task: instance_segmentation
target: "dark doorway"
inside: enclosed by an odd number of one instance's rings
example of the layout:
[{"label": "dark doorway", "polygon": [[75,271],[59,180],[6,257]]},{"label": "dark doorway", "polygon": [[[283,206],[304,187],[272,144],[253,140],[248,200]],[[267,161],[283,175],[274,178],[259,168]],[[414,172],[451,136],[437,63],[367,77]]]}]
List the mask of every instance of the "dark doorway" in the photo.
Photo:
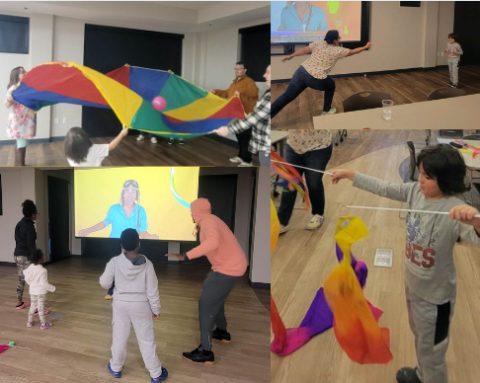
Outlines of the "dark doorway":
[{"label": "dark doorway", "polygon": [[[172,70],[176,75],[181,75],[182,53],[182,41],[185,35],[100,26],[86,24],[85,29],[84,54],[84,65],[105,74],[126,64],[133,66],[164,70]],[[121,131],[121,124],[112,110],[87,107],[82,107],[82,127],[90,137],[102,137],[115,136]]]},{"label": "dark doorway", "polygon": [[207,198],[210,202],[212,206],[212,213],[218,217],[234,232],[235,226],[236,193],[237,187],[237,175],[205,175],[199,177],[199,189],[198,194],[199,198]]},{"label": "dark doorway", "polygon": [[[455,1],[454,22],[454,32],[459,35],[459,40],[458,42],[461,46],[464,53],[461,57],[460,65],[480,65],[480,51],[478,48],[480,45],[480,38],[477,32],[478,18],[480,14],[480,2],[476,1]],[[445,47],[447,42],[448,36],[444,36],[445,40]]]},{"label": "dark doorway", "polygon": [[69,211],[70,207],[69,200],[69,181],[54,177],[48,176],[48,223],[49,237],[50,259],[51,262],[57,261],[65,258],[70,257],[70,216]]}]

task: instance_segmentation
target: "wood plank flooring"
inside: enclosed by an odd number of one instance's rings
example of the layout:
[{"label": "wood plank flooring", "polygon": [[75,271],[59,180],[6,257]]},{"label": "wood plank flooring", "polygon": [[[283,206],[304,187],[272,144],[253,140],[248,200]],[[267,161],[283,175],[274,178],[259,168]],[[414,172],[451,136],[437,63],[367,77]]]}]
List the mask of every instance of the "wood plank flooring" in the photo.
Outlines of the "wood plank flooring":
[{"label": "wood plank flooring", "polygon": [[[176,142],[172,145],[168,145],[166,139],[159,138],[157,144],[152,144],[150,140],[136,141],[136,136],[127,136],[120,144],[103,162],[102,166],[227,166],[237,166],[228,160],[238,155],[238,149],[207,137],[201,137],[186,141],[185,145],[181,146]],[[27,147],[26,163],[30,166],[69,166],[64,153],[64,142],[59,142],[40,144],[32,144]],[[0,166],[14,166],[15,145],[0,146]],[[93,138],[92,141],[97,144],[103,144],[111,142],[112,138]],[[259,166],[258,156],[254,155],[253,160],[254,166]]]},{"label": "wood plank flooring", "polygon": [[[346,208],[348,204],[400,208],[400,202],[391,201],[354,188],[348,180],[334,186],[326,178],[325,183],[326,203],[325,222],[319,230],[311,232],[304,229],[305,222],[311,217],[303,209],[294,210],[288,232],[280,237],[278,248],[271,256],[272,294],[287,328],[298,326],[316,293],[336,264],[334,235],[337,218],[343,215],[359,215],[364,221],[371,232],[366,239],[354,245],[352,254],[366,262],[370,270],[365,290],[366,298],[384,311],[379,324],[390,329],[391,340],[390,344],[394,359],[388,365],[359,365],[352,362],[340,348],[331,330],[316,337],[289,357],[282,358],[272,354],[272,383],[309,382],[336,383],[394,383],[396,370],[404,366],[415,366],[416,360],[413,339],[408,323],[404,291],[404,257],[405,223],[396,212],[351,210]],[[458,295],[451,330],[451,339],[447,357],[449,383],[477,382],[480,372],[478,357],[480,353],[480,301],[478,297],[480,289],[480,249],[462,243],[455,246],[454,252],[458,275]],[[338,167],[353,169],[392,182],[402,182],[398,172],[399,165],[408,155],[408,151],[404,145],[391,146],[369,152],[370,145],[356,144],[363,147],[363,155],[359,149],[356,158],[348,154],[349,142],[335,149],[334,156],[327,169]],[[393,248],[393,268],[373,267],[375,248]]]},{"label": "wood plank flooring", "polygon": [[[55,314],[65,315],[61,318],[51,320],[53,327],[46,331],[40,331],[37,318],[33,328],[26,328],[27,310],[15,311],[14,306],[16,301],[15,286],[18,277],[16,267],[0,266],[0,344],[8,344],[12,339],[18,345],[0,355],[0,383],[36,382],[40,383],[91,382],[112,382],[118,380],[111,377],[107,369],[111,344],[111,303],[104,300],[105,292],[97,282],[105,266],[105,262],[91,259],[71,258],[47,266],[50,281],[58,289],[47,296],[48,308]],[[220,382],[225,383],[270,383],[270,355],[269,342],[270,314],[248,283],[248,276],[243,277],[226,301],[226,314],[232,339],[230,344],[214,343],[215,362],[213,366],[198,365],[182,359],[182,352],[194,349],[199,343],[198,302],[203,282],[210,266],[157,264],[156,269],[162,306],[159,320],[154,322],[158,356],[169,372],[168,381],[182,383]],[[140,383],[149,382],[149,374],[144,366],[133,330],[128,341],[127,359],[121,382]]]},{"label": "wood plank flooring", "polygon": [[[366,77],[335,78],[336,90],[332,106],[337,109],[337,113],[343,113],[342,100],[357,92],[365,90],[377,90],[389,93],[395,105],[413,103],[427,100],[427,96],[435,89],[445,87],[449,80],[449,73],[447,68],[441,68],[432,71],[412,72],[381,75],[374,75]],[[295,100],[284,108],[272,121],[272,129],[313,129],[312,117],[320,115],[323,108],[323,92],[307,89]],[[480,93],[480,66],[466,66],[460,68],[460,77],[459,89],[465,90],[467,94],[475,94]],[[272,84],[272,102],[284,92],[289,84]]]}]

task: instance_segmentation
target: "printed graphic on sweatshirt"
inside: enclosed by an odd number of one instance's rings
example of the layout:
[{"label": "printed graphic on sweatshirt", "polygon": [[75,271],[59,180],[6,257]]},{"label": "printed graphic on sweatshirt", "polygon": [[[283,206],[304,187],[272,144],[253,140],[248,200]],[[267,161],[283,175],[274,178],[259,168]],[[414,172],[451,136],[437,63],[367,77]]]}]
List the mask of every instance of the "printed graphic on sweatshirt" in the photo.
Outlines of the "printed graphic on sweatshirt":
[{"label": "printed graphic on sweatshirt", "polygon": [[[419,214],[413,214],[409,213],[407,216],[406,223],[407,237],[406,250],[405,254],[410,263],[422,269],[427,270],[434,268],[436,252],[434,248],[435,239],[431,237],[429,242],[425,230],[425,222],[426,218],[425,215]],[[420,244],[429,244],[430,246],[425,248]],[[427,243],[424,242],[427,238]]]}]

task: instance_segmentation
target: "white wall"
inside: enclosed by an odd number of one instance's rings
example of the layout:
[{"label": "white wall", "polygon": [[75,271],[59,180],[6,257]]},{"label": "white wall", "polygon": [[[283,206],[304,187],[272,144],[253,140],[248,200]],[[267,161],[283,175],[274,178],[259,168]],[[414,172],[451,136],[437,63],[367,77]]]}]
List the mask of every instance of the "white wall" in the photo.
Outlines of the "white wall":
[{"label": "white wall", "polygon": [[[370,39],[372,46],[370,50],[339,60],[332,71],[332,75],[425,67],[431,67],[437,65],[437,52],[440,38],[439,33],[447,30],[453,30],[453,2],[422,2],[420,8],[408,7],[400,7],[399,2],[375,1],[371,4]],[[273,80],[290,79],[297,68],[308,56],[299,56],[285,63],[280,62],[284,56],[276,55],[272,56]],[[271,52],[282,52],[283,47],[274,47]],[[443,37],[442,45],[444,50],[446,37]],[[301,49],[303,45],[296,48]]]},{"label": "white wall", "polygon": [[0,262],[14,262],[13,256],[15,248],[15,243],[14,234],[16,225],[23,217],[21,205],[26,198],[35,201],[35,172],[33,168],[12,168],[0,167],[1,180],[2,184],[2,193],[3,215],[0,216],[0,242],[2,249],[0,252]]},{"label": "white wall", "polygon": [[270,241],[270,168],[264,167],[259,167],[257,175],[257,184],[255,202],[252,253],[252,263],[250,267],[250,281],[253,283],[261,283],[270,284],[271,280],[270,266],[271,262]]},{"label": "white wall", "polygon": [[[83,64],[84,58],[84,41],[85,21],[61,17],[54,17],[54,29],[53,54],[52,61],[65,61]],[[82,112],[82,108],[76,105],[64,104],[58,104],[46,109],[51,111],[51,137],[60,137],[65,136],[69,129],[74,126],[81,126]],[[64,124],[63,120],[64,116],[67,120]],[[54,122],[58,119],[58,123]]]},{"label": "white wall", "polygon": [[[0,73],[4,74],[1,79],[0,84],[6,92],[10,70],[17,66],[23,66],[28,70],[39,64],[52,61],[69,61],[83,64],[85,20],[48,15],[32,14],[18,14],[2,11],[2,14],[30,17],[30,50],[28,55],[17,55],[0,53]],[[182,75],[188,80],[205,89],[219,88],[223,89],[228,88],[234,76],[233,71],[234,64],[239,58],[239,42],[238,29],[246,27],[269,23],[269,18],[252,23],[232,25],[225,29],[208,32],[186,33],[183,42],[182,67]],[[43,109],[38,113],[37,132],[37,138],[63,137],[72,126],[81,126],[82,110],[80,106],[62,104]],[[3,106],[0,110],[0,121],[7,121],[8,111]],[[258,83],[262,95],[266,87],[264,83]],[[0,141],[6,141],[5,133],[0,132]],[[125,25],[108,23],[110,26],[125,27]],[[160,26],[157,31],[162,31]],[[55,122],[58,117],[58,123]]]},{"label": "white wall", "polygon": [[437,56],[436,65],[447,65],[448,55],[443,51],[446,49],[446,45],[448,41],[448,34],[453,33],[455,1],[441,1],[439,7],[438,23],[437,42]]}]

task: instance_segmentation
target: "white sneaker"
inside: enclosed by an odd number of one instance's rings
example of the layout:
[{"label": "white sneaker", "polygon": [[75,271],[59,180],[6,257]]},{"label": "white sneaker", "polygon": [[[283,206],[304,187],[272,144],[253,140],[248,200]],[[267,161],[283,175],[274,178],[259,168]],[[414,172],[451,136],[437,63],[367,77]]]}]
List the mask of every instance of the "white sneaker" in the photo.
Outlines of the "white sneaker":
[{"label": "white sneaker", "polygon": [[174,143],[174,139],[172,138],[170,138],[168,142],[168,145],[173,145]]},{"label": "white sneaker", "polygon": [[179,144],[180,145],[184,145],[185,143],[183,139],[179,139],[178,145]]},{"label": "white sneaker", "polygon": [[145,136],[141,134],[137,137],[137,139],[135,140],[140,141],[145,139]]},{"label": "white sneaker", "polygon": [[336,114],[336,110],[335,108],[331,108],[329,112],[322,112],[322,115],[329,115]]},{"label": "white sneaker", "polygon": [[242,161],[238,166],[241,167],[252,167],[253,165],[253,163],[252,162],[248,163]]},{"label": "white sneaker", "polygon": [[288,224],[287,226],[281,225],[280,224],[280,229],[279,234],[283,234],[287,232],[288,230]]},{"label": "white sneaker", "polygon": [[317,215],[313,215],[311,219],[305,226],[306,229],[309,230],[315,230],[321,227],[324,221],[324,217],[320,215],[316,214]]},{"label": "white sneaker", "polygon": [[157,142],[157,141],[156,137],[151,137],[151,142],[156,144]]},{"label": "white sneaker", "polygon": [[242,163],[243,161],[242,159],[238,157],[233,157],[235,158],[230,158],[229,161],[233,163]]}]

